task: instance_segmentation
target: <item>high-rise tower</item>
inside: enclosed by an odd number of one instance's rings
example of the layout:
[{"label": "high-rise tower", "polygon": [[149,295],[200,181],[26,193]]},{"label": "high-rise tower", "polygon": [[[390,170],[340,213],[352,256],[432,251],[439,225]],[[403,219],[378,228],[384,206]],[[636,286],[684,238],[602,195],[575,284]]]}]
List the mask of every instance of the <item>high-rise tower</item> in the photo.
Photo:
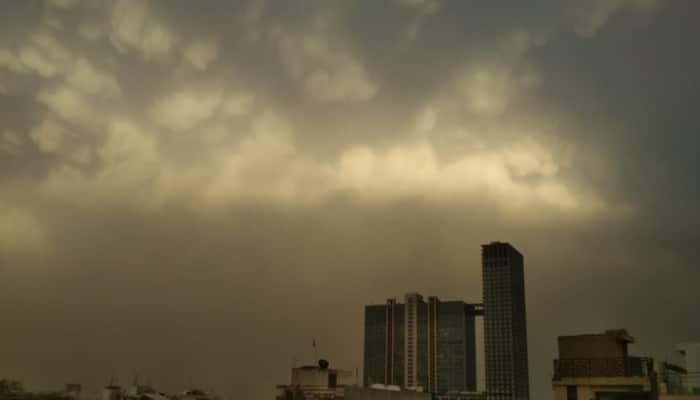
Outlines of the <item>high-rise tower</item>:
[{"label": "high-rise tower", "polygon": [[524,277],[522,254],[508,243],[493,242],[482,246],[483,299],[484,303],[484,334],[486,389],[488,400],[527,400],[529,396],[529,385]]}]

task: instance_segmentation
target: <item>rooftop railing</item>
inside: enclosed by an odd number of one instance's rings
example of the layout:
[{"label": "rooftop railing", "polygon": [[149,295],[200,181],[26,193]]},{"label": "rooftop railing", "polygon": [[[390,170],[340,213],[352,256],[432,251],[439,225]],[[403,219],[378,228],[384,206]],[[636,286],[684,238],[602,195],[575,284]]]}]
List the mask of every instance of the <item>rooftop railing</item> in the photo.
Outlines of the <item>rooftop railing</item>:
[{"label": "rooftop railing", "polygon": [[558,380],[562,378],[593,377],[641,377],[648,376],[653,369],[653,359],[642,357],[627,357],[625,358],[594,358],[554,359],[554,369],[553,380]]}]

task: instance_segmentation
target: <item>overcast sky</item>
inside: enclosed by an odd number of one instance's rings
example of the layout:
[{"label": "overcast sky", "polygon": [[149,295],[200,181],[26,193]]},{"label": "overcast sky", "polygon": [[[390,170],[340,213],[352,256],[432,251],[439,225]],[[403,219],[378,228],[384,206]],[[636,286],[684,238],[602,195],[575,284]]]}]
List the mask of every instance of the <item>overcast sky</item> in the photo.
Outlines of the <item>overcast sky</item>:
[{"label": "overcast sky", "polygon": [[692,0],[581,0],[189,1],[24,1],[0,3],[0,377],[15,378],[36,389],[54,389],[71,380],[97,391],[113,374],[120,384],[129,385],[135,373],[166,391],[180,391],[190,383],[234,398],[271,399],[275,384],[288,383],[291,365],[313,362],[312,336],[333,367],[352,369],[362,366],[363,306],[410,292],[481,302],[480,243],[509,240],[525,257],[532,399],[549,399],[556,336],[626,327],[637,340],[634,353],[669,358],[676,342],[700,339],[698,250],[700,58],[700,2]]}]

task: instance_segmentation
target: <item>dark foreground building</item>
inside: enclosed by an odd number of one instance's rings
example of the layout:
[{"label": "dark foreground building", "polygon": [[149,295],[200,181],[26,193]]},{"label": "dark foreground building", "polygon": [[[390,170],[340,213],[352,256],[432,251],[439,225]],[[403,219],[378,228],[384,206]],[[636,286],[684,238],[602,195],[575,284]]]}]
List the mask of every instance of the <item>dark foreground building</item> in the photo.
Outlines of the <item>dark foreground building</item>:
[{"label": "dark foreground building", "polygon": [[481,314],[481,305],[467,303],[460,301],[441,301],[436,297],[430,297],[427,302],[417,293],[406,294],[404,304],[397,303],[395,299],[389,299],[384,305],[367,305],[365,311],[364,384],[368,386],[374,384],[394,385],[406,388],[419,388],[432,393],[476,391],[476,368],[475,317]]},{"label": "dark foreground building", "polygon": [[529,394],[528,359],[523,255],[508,243],[493,242],[482,246],[483,299],[484,303],[484,336],[486,391],[488,400],[528,400]]}]

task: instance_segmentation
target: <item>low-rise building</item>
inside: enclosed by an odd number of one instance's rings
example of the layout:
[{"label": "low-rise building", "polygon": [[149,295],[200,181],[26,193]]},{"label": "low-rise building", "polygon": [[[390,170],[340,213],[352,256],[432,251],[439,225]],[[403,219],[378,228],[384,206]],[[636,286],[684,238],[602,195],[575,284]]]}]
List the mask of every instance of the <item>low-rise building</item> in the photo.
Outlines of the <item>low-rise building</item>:
[{"label": "low-rise building", "polygon": [[354,372],[350,371],[329,368],[329,363],[325,360],[319,360],[318,365],[314,366],[303,366],[292,369],[291,382],[289,385],[278,385],[276,400],[327,400],[344,399],[344,391],[345,387],[357,384],[357,378]]},{"label": "low-rise building", "polygon": [[687,372],[684,378],[684,385],[689,393],[700,395],[700,343],[684,343],[677,346],[678,351],[682,354],[684,358],[685,368]]},{"label": "low-rise building", "polygon": [[405,390],[396,385],[374,384],[368,387],[359,387],[357,374],[351,371],[329,368],[329,363],[325,360],[319,360],[318,365],[297,367],[292,369],[291,381],[290,385],[277,385],[277,391],[276,400],[431,400],[431,394],[418,390]]},{"label": "low-rise building", "polygon": [[[609,330],[601,334],[589,334],[558,337],[559,358],[554,361],[554,370],[552,384],[555,400],[700,400],[700,395],[693,392],[693,388],[688,386],[688,382],[693,382],[693,375],[684,367],[665,362],[655,361],[651,358],[629,356],[628,345],[635,340],[624,330]],[[691,365],[686,359],[686,365]]]},{"label": "low-rise building", "polygon": [[559,358],[554,361],[554,370],[552,384],[555,400],[655,400],[657,391],[652,358],[633,357],[628,354],[628,345],[635,340],[624,330],[609,330],[604,333],[558,337]]}]

